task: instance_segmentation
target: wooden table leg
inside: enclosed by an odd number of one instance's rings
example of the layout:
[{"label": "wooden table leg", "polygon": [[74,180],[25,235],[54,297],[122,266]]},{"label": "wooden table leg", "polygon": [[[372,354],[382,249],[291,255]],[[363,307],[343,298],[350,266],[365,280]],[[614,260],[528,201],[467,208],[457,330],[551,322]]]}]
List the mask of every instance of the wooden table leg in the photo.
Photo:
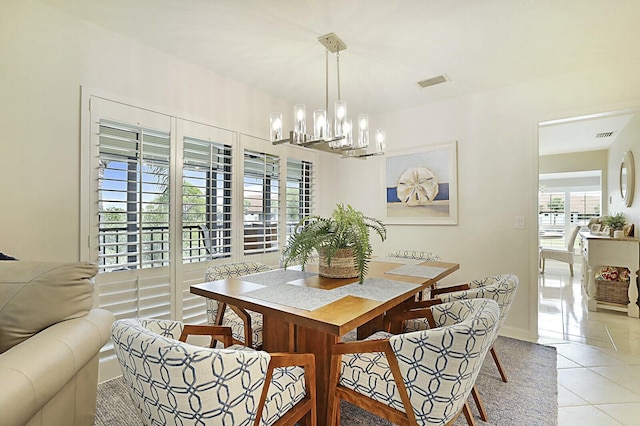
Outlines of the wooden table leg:
[{"label": "wooden table leg", "polygon": [[295,325],[271,316],[263,316],[263,350],[269,352],[295,352]]},{"label": "wooden table leg", "polygon": [[317,413],[318,425],[324,425],[328,424],[327,417],[329,386],[329,380],[331,356],[331,348],[333,344],[339,341],[339,337],[303,327],[298,326],[296,332],[296,338],[297,352],[304,353],[314,353],[316,364],[316,381]]}]

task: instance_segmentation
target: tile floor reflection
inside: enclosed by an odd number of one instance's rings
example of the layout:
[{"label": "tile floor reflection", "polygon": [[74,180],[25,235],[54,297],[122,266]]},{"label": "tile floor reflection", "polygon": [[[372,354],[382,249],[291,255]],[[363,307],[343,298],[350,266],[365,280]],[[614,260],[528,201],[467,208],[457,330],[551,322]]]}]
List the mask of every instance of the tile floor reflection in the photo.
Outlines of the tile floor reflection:
[{"label": "tile floor reflection", "polygon": [[577,275],[571,278],[567,265],[559,262],[547,261],[545,274],[539,276],[539,343],[556,346],[558,353],[558,422],[559,426],[620,425],[640,425],[640,319],[627,317],[626,313],[603,310],[596,312],[589,312],[581,289],[580,264],[573,265]]}]

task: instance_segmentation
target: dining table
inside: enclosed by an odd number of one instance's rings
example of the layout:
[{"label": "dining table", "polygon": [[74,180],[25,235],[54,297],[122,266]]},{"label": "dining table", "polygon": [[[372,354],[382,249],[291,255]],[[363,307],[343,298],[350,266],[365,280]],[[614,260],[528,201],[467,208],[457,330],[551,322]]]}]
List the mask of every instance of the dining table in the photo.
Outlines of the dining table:
[{"label": "dining table", "polygon": [[459,269],[460,265],[456,263],[384,257],[375,257],[369,262],[366,277],[361,284],[357,278],[331,278],[320,276],[318,264],[309,264],[304,268],[297,266],[196,284],[190,287],[190,293],[263,314],[263,350],[270,352],[288,352],[311,353],[315,354],[316,376],[317,421],[320,426],[326,424],[329,377],[332,345],[341,341],[341,337],[356,329],[357,338],[362,339],[381,329],[385,312],[433,286],[439,281]]}]

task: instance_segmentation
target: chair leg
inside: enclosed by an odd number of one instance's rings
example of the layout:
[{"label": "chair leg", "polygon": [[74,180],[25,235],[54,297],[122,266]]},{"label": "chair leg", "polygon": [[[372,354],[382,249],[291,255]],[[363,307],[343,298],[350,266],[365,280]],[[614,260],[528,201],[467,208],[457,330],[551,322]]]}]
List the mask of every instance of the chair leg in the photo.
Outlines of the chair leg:
[{"label": "chair leg", "polygon": [[544,274],[545,270],[545,258],[542,258],[541,261],[541,273]]},{"label": "chair leg", "polygon": [[500,375],[503,382],[507,383],[507,378],[503,368],[499,360],[496,352],[494,347],[492,346],[490,350],[490,351]]},{"label": "chair leg", "polygon": [[467,422],[468,426],[475,426],[475,420],[471,412],[468,402],[465,402],[464,406],[463,407],[463,413]]},{"label": "chair leg", "polygon": [[481,420],[486,421],[484,422],[488,421],[488,416],[484,405],[476,386],[474,385],[471,393],[473,397],[475,403],[479,411]]},{"label": "chair leg", "polygon": [[575,276],[574,275],[573,264],[569,264],[570,274],[571,277]]}]

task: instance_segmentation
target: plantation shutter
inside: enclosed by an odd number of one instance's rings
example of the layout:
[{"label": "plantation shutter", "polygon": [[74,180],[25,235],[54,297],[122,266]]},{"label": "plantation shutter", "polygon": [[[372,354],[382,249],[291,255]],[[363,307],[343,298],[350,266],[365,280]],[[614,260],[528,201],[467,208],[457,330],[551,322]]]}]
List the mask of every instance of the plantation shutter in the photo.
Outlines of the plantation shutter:
[{"label": "plantation shutter", "polygon": [[159,267],[169,265],[169,179],[170,143],[169,134],[141,128],[135,128],[108,122],[102,120],[99,127],[99,175],[98,179],[99,251],[98,258],[101,273],[120,270]]},{"label": "plantation shutter", "polygon": [[279,214],[278,214],[280,173],[279,157],[269,154],[245,150],[244,155],[243,201],[244,231],[243,253],[246,255],[278,251],[279,240],[278,236]]},{"label": "plantation shutter", "polygon": [[287,239],[294,232],[295,227],[302,218],[313,213],[314,199],[314,186],[313,163],[294,159],[288,159],[287,164],[286,195],[286,235]]},{"label": "plantation shutter", "polygon": [[183,143],[183,263],[190,263],[213,259],[230,257],[232,249],[232,217],[231,213],[232,193],[232,153],[230,145],[185,137]]}]

